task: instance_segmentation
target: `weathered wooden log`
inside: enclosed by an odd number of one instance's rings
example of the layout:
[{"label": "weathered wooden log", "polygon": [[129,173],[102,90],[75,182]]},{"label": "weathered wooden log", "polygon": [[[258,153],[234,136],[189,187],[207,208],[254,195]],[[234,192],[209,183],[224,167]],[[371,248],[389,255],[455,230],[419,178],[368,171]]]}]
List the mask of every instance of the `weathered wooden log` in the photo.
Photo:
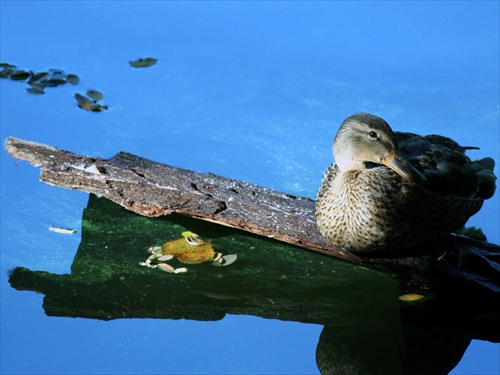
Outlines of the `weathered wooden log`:
[{"label": "weathered wooden log", "polygon": [[[51,185],[97,194],[141,215],[153,217],[170,214],[174,212],[244,230],[352,262],[370,266],[380,266],[398,271],[421,272],[428,266],[428,257],[424,256],[393,259],[365,258],[338,250],[326,243],[317,229],[314,214],[315,202],[308,198],[299,197],[209,173],[202,173],[174,167],[159,163],[127,153],[121,152],[109,159],[78,155],[55,147],[16,138],[10,136],[5,143],[5,148],[11,156],[27,161],[41,169],[40,180]],[[448,252],[461,253],[466,252],[487,264],[489,270],[498,276],[498,265],[495,255],[500,253],[500,246],[455,236],[451,236],[440,248],[441,255]],[[475,271],[458,269],[446,263],[440,265],[441,271],[476,282],[478,276]],[[500,283],[494,283],[492,288],[500,290]],[[448,271],[443,269],[451,267]]]},{"label": "weathered wooden log", "polygon": [[298,197],[244,182],[208,173],[202,173],[174,167],[159,163],[127,153],[121,152],[109,159],[104,159],[79,155],[50,146],[10,137],[6,140],[5,147],[10,156],[27,161],[41,169],[40,180],[51,185],[94,193],[111,200],[130,210],[144,216],[155,217],[170,214],[174,212],[234,227],[327,254],[353,261],[358,260],[357,256],[340,251],[328,245],[318,232],[314,217],[314,200]]}]

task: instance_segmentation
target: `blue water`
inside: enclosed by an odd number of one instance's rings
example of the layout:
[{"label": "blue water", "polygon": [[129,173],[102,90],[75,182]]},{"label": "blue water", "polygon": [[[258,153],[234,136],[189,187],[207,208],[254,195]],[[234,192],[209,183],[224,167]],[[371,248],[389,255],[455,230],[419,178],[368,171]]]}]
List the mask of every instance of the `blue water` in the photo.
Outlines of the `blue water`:
[{"label": "blue water", "polygon": [[[480,146],[471,157],[493,156],[497,164],[494,172],[499,176],[499,1],[384,2],[100,2],[0,1],[1,60],[37,72],[56,67],[81,76],[80,85],[52,88],[40,97],[25,92],[26,83],[0,79],[0,115],[2,144],[9,135],[48,144],[77,153],[108,158],[121,150],[180,167],[216,173],[294,194],[314,198],[323,172],[332,161],[331,144],[341,120],[356,112],[367,111],[385,118],[394,129],[422,134],[437,133],[453,137],[459,144]],[[42,308],[42,294],[14,291],[7,282],[7,270],[17,266],[67,274],[79,243],[79,234],[65,237],[46,230],[52,225],[80,228],[81,213],[87,202],[88,194],[48,186],[38,181],[38,169],[19,163],[1,151],[1,372],[6,374],[201,373],[318,374],[314,356],[321,326],[242,316],[229,316],[218,322],[147,320],[100,321],[46,317]],[[500,345],[474,340],[452,374],[499,374]],[[483,228],[490,242],[499,244],[499,192],[468,223]],[[73,94],[89,89],[103,92],[110,111],[90,114],[77,108]],[[132,69],[127,62],[146,56],[158,58],[160,62],[152,68]]]}]

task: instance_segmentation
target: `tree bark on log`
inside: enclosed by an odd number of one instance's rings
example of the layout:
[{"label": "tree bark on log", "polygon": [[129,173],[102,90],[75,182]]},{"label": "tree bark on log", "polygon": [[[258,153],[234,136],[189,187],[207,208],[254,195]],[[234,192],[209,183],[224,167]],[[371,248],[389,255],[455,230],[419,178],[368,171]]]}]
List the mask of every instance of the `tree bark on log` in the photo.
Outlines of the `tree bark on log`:
[{"label": "tree bark on log", "polygon": [[[391,259],[366,258],[338,250],[327,243],[317,229],[314,214],[315,202],[309,198],[299,197],[209,173],[202,173],[170,166],[156,162],[127,153],[121,152],[108,159],[78,155],[55,147],[21,139],[10,137],[5,141],[5,148],[11,156],[27,161],[41,169],[40,180],[51,185],[97,194],[141,215],[152,217],[177,213],[244,230],[358,264],[383,267],[388,269],[413,273],[423,271],[428,261],[426,256]],[[451,235],[441,251],[467,252],[478,257],[478,272],[483,272],[485,261],[489,270],[488,278],[498,277],[499,266],[496,259],[500,253],[500,246]],[[447,273],[464,277],[462,271],[452,267]],[[476,270],[466,272],[477,278]]]}]

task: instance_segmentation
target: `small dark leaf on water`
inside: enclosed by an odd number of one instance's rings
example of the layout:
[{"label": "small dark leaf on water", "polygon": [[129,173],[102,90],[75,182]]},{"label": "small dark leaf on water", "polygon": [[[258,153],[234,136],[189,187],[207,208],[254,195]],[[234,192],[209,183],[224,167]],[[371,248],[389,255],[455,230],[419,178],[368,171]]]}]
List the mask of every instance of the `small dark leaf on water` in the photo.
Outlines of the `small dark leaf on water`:
[{"label": "small dark leaf on water", "polygon": [[0,67],[5,68],[15,69],[16,67],[17,66],[7,63],[0,63]]},{"label": "small dark leaf on water", "polygon": [[20,71],[16,71],[10,75],[10,78],[13,80],[24,80],[30,77],[31,75],[31,73],[23,70],[18,70]]},{"label": "small dark leaf on water", "polygon": [[45,93],[42,85],[42,88],[35,86],[33,86],[29,88],[28,87],[27,92],[28,92],[32,94],[39,95],[41,95]]},{"label": "small dark leaf on water", "polygon": [[51,74],[49,79],[44,79],[39,82],[40,83],[46,87],[53,87],[66,84],[66,75],[62,70],[58,69],[50,69],[49,72]]},{"label": "small dark leaf on water", "polygon": [[56,70],[52,72],[51,80],[66,80],[66,74],[61,70]]},{"label": "small dark leaf on water", "polygon": [[52,78],[48,80],[46,80],[46,79],[39,82],[44,86],[47,87],[55,87],[61,85],[66,84],[66,79]]},{"label": "small dark leaf on water", "polygon": [[40,72],[31,76],[31,77],[28,82],[28,84],[38,83],[39,82],[49,77],[49,73],[45,72]]},{"label": "small dark leaf on water", "polygon": [[103,94],[100,92],[96,90],[88,90],[87,93],[88,96],[96,101],[99,101],[103,99]]},{"label": "small dark leaf on water", "polygon": [[99,104],[94,104],[92,108],[91,107],[91,111],[96,112],[101,112],[108,109],[108,106],[102,106]]},{"label": "small dark leaf on water", "polygon": [[158,59],[150,58],[152,57],[146,57],[148,58],[134,60],[134,61],[129,62],[130,66],[137,68],[144,67],[149,67],[154,65],[157,63]]},{"label": "small dark leaf on water", "polygon": [[71,84],[74,85],[76,85],[78,83],[80,79],[79,79],[78,75],[74,74],[68,74],[66,77],[66,81]]},{"label": "small dark leaf on water", "polygon": [[4,67],[2,71],[0,71],[0,78],[9,78],[14,71],[12,68],[8,67]]},{"label": "small dark leaf on water", "polygon": [[41,85],[43,84],[37,83],[30,83],[28,82],[29,85],[40,90],[44,90],[45,88],[45,86]]},{"label": "small dark leaf on water", "polygon": [[64,74],[64,70],[59,68],[50,68],[48,71],[49,73],[53,75],[56,74]]}]

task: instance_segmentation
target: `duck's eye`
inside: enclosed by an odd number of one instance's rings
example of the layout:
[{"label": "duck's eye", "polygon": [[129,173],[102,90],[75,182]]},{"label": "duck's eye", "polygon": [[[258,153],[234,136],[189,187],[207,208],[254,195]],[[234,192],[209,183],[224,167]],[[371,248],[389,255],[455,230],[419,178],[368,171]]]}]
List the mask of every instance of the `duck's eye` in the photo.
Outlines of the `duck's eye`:
[{"label": "duck's eye", "polygon": [[378,136],[376,132],[374,131],[370,131],[369,134],[370,137],[373,138],[377,138]]}]

